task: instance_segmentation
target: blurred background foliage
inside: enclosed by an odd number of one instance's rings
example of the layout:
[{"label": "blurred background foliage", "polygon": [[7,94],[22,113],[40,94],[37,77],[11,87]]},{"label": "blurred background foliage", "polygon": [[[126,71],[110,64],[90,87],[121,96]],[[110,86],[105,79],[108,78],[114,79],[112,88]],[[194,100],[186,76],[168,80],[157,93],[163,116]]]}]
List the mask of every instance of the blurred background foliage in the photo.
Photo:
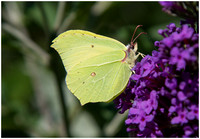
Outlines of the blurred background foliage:
[{"label": "blurred background foliage", "polygon": [[81,107],[78,100],[70,93],[65,84],[65,77],[66,73],[61,60],[59,56],[54,49],[50,48],[51,42],[58,34],[70,29],[81,29],[91,31],[106,36],[114,38],[125,44],[130,42],[134,29],[138,25],[144,25],[137,32],[147,32],[147,35],[140,36],[137,40],[139,47],[139,51],[145,54],[151,54],[152,50],[156,49],[153,44],[155,40],[160,40],[161,38],[157,33],[158,28],[165,28],[167,24],[174,22],[179,24],[179,19],[162,12],[161,7],[157,2],[1,2],[2,16],[2,31],[1,35],[2,45],[1,51],[2,57],[2,86],[2,105],[1,109],[2,115],[1,123],[2,131],[2,137],[128,137],[124,123],[127,113],[122,115],[117,112],[113,103],[103,103],[87,104]]}]

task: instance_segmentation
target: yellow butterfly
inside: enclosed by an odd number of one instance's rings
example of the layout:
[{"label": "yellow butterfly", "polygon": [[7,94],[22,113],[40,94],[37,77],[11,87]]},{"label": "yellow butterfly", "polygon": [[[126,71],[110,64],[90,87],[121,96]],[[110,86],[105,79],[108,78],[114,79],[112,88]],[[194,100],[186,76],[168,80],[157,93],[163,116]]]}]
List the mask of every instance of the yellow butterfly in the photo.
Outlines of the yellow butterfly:
[{"label": "yellow butterfly", "polygon": [[[112,100],[116,97],[121,93],[122,93],[126,86],[132,73],[131,70],[135,63],[135,61],[140,54],[136,55],[137,47],[137,43],[134,43],[135,39],[140,35],[145,33],[141,32],[134,40],[132,36],[131,45],[125,46],[125,45],[114,39],[96,34],[88,31],[78,30],[70,30],[61,34],[55,39],[53,41],[52,47],[57,50],[62,59],[65,68],[67,72],[66,82],[69,89],[80,101],[82,106],[83,105],[89,102],[108,102]],[[137,29],[137,28],[141,26],[140,24],[135,30],[134,35]],[[130,48],[134,47],[134,49]]]}]

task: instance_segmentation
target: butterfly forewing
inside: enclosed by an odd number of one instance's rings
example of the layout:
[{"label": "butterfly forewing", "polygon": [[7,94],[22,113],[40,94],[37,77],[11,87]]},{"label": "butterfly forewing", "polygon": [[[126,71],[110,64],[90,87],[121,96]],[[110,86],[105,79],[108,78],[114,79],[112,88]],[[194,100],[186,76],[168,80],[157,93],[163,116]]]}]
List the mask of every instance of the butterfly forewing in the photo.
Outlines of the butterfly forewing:
[{"label": "butterfly forewing", "polygon": [[66,70],[68,70],[75,65],[87,59],[89,59],[92,57],[112,51],[121,50],[126,50],[126,48],[123,44],[118,41],[114,40],[114,39],[95,34],[87,31],[77,30],[71,30],[66,32],[65,32],[58,36],[53,42],[54,42],[52,46],[52,47],[56,49],[60,55],[63,61]]}]

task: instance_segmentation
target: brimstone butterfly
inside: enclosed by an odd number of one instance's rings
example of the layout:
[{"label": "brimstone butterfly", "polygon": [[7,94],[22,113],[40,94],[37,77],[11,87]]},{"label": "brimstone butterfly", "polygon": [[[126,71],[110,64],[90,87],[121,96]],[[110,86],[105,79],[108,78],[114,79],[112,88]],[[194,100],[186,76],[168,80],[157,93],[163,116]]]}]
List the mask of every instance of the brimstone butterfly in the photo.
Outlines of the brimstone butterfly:
[{"label": "brimstone butterfly", "polygon": [[[131,69],[134,65],[138,55],[135,54],[137,50],[137,43],[133,44],[134,41],[131,41],[131,45],[126,46],[118,41],[114,39],[96,34],[88,31],[78,30],[70,30],[61,34],[55,39],[53,41],[52,47],[57,50],[57,51],[61,57],[62,61],[67,72],[66,83],[70,91],[80,100],[82,106],[83,105],[89,102],[108,102],[112,100],[121,93],[122,93],[126,86],[132,73]],[[134,50],[129,48],[134,45]]]}]

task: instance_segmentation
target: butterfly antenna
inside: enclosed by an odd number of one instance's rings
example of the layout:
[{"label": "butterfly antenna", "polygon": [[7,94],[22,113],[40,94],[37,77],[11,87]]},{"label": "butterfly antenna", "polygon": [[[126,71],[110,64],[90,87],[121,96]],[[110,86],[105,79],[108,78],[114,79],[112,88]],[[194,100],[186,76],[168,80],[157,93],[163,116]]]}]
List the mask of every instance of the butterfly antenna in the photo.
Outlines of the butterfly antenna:
[{"label": "butterfly antenna", "polygon": [[138,25],[135,29],[131,40],[131,44],[133,41],[133,39],[138,28],[144,26],[142,25]]},{"label": "butterfly antenna", "polygon": [[146,32],[142,32],[138,35],[136,35],[138,36],[134,38],[136,32],[138,28],[144,26],[142,25],[138,25],[135,29],[131,40],[131,44],[129,48],[128,47],[128,51],[130,51],[130,49],[136,45],[136,42],[135,41],[139,36],[143,34],[148,34]]},{"label": "butterfly antenna", "polygon": [[135,46],[133,44],[138,37],[143,34],[148,34],[145,32],[141,32],[138,36],[137,34],[137,38],[136,36],[133,41],[132,40],[131,45]]}]

